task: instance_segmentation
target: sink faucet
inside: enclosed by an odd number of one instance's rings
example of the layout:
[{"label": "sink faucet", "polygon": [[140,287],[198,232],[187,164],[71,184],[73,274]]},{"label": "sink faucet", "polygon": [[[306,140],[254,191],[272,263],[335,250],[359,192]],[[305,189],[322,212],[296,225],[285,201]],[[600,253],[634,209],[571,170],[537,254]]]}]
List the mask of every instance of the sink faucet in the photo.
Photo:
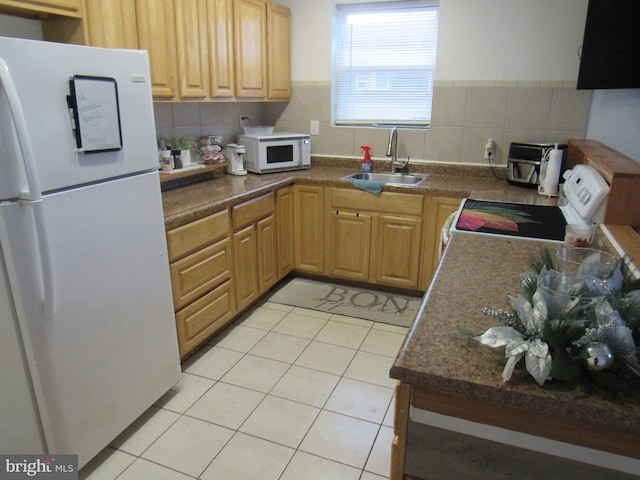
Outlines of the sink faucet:
[{"label": "sink faucet", "polygon": [[407,169],[410,157],[404,162],[398,162],[397,155],[397,127],[393,126],[391,129],[389,141],[387,149],[386,156],[391,157],[391,173],[396,173],[397,171],[403,173],[407,173]]}]

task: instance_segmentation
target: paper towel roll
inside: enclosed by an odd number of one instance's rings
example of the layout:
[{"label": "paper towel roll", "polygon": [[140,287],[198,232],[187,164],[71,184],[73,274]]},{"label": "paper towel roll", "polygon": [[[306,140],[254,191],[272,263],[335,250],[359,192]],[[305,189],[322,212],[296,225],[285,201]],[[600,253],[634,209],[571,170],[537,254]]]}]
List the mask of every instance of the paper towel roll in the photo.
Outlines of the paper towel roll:
[{"label": "paper towel roll", "polygon": [[548,159],[546,162],[546,167],[544,175],[541,179],[541,184],[539,189],[539,193],[549,196],[554,196],[558,195],[558,187],[563,155],[563,151],[556,148],[548,152]]}]

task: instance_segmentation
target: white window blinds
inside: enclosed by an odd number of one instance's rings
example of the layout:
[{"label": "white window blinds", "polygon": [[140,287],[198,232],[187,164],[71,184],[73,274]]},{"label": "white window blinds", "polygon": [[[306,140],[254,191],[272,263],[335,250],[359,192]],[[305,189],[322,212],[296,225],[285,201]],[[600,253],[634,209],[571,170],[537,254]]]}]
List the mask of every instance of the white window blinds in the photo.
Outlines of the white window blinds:
[{"label": "white window blinds", "polygon": [[404,126],[428,127],[430,123],[437,40],[438,16],[437,2],[421,0],[411,1],[338,5],[334,18],[334,47],[332,97],[334,121],[336,125],[362,125],[384,124]]}]

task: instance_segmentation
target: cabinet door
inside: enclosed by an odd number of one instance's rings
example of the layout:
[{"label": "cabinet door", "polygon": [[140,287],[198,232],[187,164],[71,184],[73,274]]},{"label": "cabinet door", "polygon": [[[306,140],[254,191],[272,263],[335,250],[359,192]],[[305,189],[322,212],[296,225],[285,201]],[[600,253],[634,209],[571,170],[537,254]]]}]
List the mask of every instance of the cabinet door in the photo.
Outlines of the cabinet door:
[{"label": "cabinet door", "polygon": [[216,98],[233,97],[235,93],[234,57],[233,48],[233,0],[208,0],[207,7],[208,20],[207,25],[209,42],[209,66],[210,96]]},{"label": "cabinet door", "polygon": [[138,49],[135,4],[134,0],[93,0],[86,3],[85,21],[87,25],[88,45],[97,47],[110,48]]},{"label": "cabinet door", "polygon": [[461,198],[446,197],[432,197],[427,199],[427,220],[425,228],[425,234],[423,250],[423,273],[421,277],[420,289],[426,290],[429,286],[440,261],[439,254],[439,247],[441,239],[442,228],[447,218],[459,208],[461,202]]},{"label": "cabinet door", "polygon": [[324,187],[301,185],[294,185],[294,248],[295,268],[300,271],[320,274],[324,274]]},{"label": "cabinet door", "polygon": [[177,0],[174,8],[175,16],[176,40],[179,77],[180,97],[185,99],[204,98],[208,96],[209,76],[207,18],[207,5],[206,0]]},{"label": "cabinet door", "polygon": [[278,279],[282,278],[294,269],[294,208],[293,189],[289,187],[276,191],[276,215],[277,229],[276,233],[277,241],[278,269]]},{"label": "cabinet door", "polygon": [[275,3],[269,3],[267,6],[267,29],[268,39],[267,43],[268,53],[268,97],[272,99],[289,99],[291,96],[291,13],[289,8]]},{"label": "cabinet door", "polygon": [[148,50],[152,85],[152,93],[155,98],[170,99],[176,97],[177,57],[174,17],[174,0],[156,0],[152,2],[145,0],[136,0],[136,11],[139,49]]},{"label": "cabinet door", "polygon": [[376,219],[376,224],[372,250],[373,254],[371,258],[373,272],[372,279],[375,283],[411,288],[418,288],[422,231],[422,222],[420,218],[380,215]]},{"label": "cabinet door", "polygon": [[234,29],[236,85],[236,96],[248,98],[263,98],[267,96],[267,92],[266,5],[264,0],[234,0]]},{"label": "cabinet door", "polygon": [[272,215],[259,221],[256,226],[258,255],[258,268],[259,294],[263,293],[276,283],[278,279],[277,272],[277,253],[276,228],[275,217]]},{"label": "cabinet door", "polygon": [[257,248],[257,237],[255,223],[233,234],[234,275],[236,287],[236,295],[238,311],[242,310],[247,307],[258,297],[259,291]]},{"label": "cabinet door", "polygon": [[327,240],[327,247],[328,271],[329,275],[344,278],[363,281],[369,281],[369,263],[371,248],[371,237],[372,219],[371,215],[339,211],[330,213],[330,221],[328,227],[329,232]]}]

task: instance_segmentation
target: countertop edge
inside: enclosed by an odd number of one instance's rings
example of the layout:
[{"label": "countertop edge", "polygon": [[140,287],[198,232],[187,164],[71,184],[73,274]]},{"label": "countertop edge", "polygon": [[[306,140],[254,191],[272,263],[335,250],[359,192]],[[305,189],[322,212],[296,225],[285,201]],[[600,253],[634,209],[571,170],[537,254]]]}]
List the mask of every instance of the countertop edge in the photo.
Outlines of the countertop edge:
[{"label": "countertop edge", "polygon": [[[499,267],[508,273],[487,285],[477,285],[481,291],[471,296],[450,291],[451,286],[457,284],[463,289],[467,282],[474,282],[478,278],[459,280],[459,274],[484,266],[485,270],[479,275],[483,278],[493,276],[487,265],[494,265],[502,257],[500,252],[514,246],[513,240],[500,238],[500,245],[491,248],[499,252],[487,252],[488,241],[480,235],[458,234],[453,236],[414,322],[389,371],[390,377],[419,389],[462,396],[472,399],[515,408],[525,408],[533,413],[544,414],[573,421],[625,431],[636,435],[640,434],[640,407],[638,403],[639,394],[616,394],[604,392],[591,392],[581,385],[549,382],[539,387],[527,372],[517,369],[509,382],[502,382],[501,373],[505,363],[504,348],[491,348],[450,335],[452,331],[467,328],[475,331],[497,323],[480,312],[482,305],[496,306],[506,303],[506,296],[518,292],[518,282],[515,277],[526,255],[522,254],[514,265],[504,264]],[[466,254],[474,250],[482,257],[490,257],[475,263]],[[456,260],[446,255],[465,255],[466,261]],[[462,308],[456,303],[464,299]],[[443,289],[450,293],[443,296]]]}]

